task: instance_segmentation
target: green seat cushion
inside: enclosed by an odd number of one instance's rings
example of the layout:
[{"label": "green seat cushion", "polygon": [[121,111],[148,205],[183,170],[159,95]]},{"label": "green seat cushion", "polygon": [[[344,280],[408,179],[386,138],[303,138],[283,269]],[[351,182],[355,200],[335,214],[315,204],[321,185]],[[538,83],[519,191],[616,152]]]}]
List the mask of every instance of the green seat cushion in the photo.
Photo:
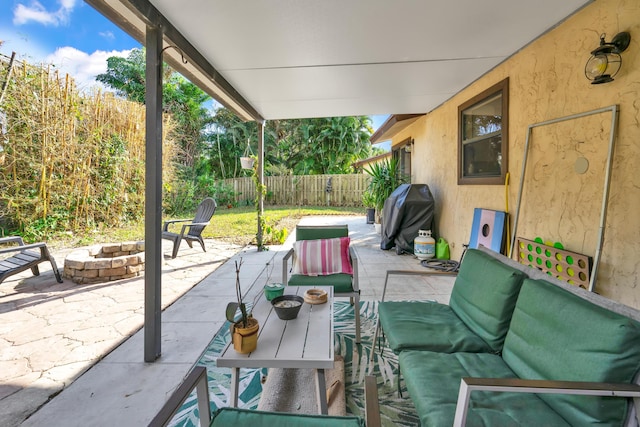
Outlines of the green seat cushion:
[{"label": "green seat cushion", "polygon": [[334,286],[334,294],[343,293],[348,293],[353,292],[353,288],[352,284],[353,276],[340,273],[342,274],[336,274],[321,276],[308,276],[295,274],[291,276],[288,282],[288,285],[293,286]]},{"label": "green seat cushion", "polygon": [[214,414],[210,427],[309,427],[365,427],[364,420],[355,416],[342,417],[322,415],[310,415],[269,412],[232,408],[220,408]]},{"label": "green seat cushion", "polygon": [[[632,383],[640,371],[640,323],[589,302],[568,291],[547,282],[527,279],[523,284],[503,350],[503,359],[520,378],[623,383]],[[627,400],[619,398],[558,395],[545,394],[540,397],[573,425],[621,425],[627,414]]]},{"label": "green seat cushion", "polygon": [[403,301],[389,301],[379,303],[378,312],[381,325],[391,349],[396,353],[404,350],[411,349],[450,353],[459,351],[472,352],[492,352],[488,344],[469,329],[452,310],[449,306],[433,302]]},{"label": "green seat cushion", "polygon": [[449,304],[453,310],[469,329],[482,338],[495,353],[501,351],[521,285],[525,275],[520,271],[504,264],[498,260],[485,253],[478,250],[471,249],[466,252],[453,288]]},{"label": "green seat cushion", "polygon": [[344,237],[348,236],[348,225],[332,225],[330,226],[296,226],[296,241],[303,240],[309,240],[324,239]]},{"label": "green seat cushion", "polygon": [[[498,355],[487,353],[441,353],[422,351],[404,351],[399,354],[400,367],[407,389],[419,415],[422,426],[449,426],[453,425],[461,377],[515,378],[514,374]],[[466,426],[566,426],[570,425],[544,402],[533,394],[521,393],[504,393],[473,391],[471,397]]]}]

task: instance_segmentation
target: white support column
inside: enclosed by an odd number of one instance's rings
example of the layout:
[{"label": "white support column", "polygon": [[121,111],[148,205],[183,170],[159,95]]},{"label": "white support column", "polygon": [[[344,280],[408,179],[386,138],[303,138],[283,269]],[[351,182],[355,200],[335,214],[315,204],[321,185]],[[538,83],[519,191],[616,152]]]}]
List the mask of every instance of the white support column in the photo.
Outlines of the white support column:
[{"label": "white support column", "polygon": [[264,188],[264,133],[265,121],[258,121],[258,159],[257,172],[259,185],[258,192],[258,203],[257,236],[258,250],[262,250],[263,240],[263,235],[264,231],[262,227],[262,220],[264,213],[264,193],[259,189]]}]

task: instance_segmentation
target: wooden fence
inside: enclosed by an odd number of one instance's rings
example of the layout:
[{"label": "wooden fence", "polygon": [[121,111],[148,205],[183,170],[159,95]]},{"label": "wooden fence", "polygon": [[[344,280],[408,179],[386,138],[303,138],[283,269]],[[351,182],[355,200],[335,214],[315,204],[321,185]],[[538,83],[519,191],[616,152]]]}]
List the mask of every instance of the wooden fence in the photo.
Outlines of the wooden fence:
[{"label": "wooden fence", "polygon": [[[271,205],[314,206],[341,206],[358,207],[362,206],[362,194],[367,188],[370,177],[365,174],[351,174],[347,175],[318,175],[296,176],[268,176],[264,178],[267,189],[266,203]],[[223,181],[226,185],[231,186],[235,193],[235,201],[239,203],[255,199],[256,194],[255,185],[251,177],[243,178],[227,179]]]}]

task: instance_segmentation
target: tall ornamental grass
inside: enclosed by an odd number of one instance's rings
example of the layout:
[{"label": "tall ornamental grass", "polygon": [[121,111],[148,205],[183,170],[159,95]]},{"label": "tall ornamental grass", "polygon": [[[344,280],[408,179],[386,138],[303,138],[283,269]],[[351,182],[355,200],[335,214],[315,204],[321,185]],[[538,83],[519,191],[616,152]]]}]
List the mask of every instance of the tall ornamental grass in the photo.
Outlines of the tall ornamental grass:
[{"label": "tall ornamental grass", "polygon": [[[0,55],[0,88],[6,83],[6,90],[0,109],[0,234],[18,233],[29,239],[41,239],[62,231],[85,231],[100,227],[116,227],[127,222],[140,220],[144,215],[145,161],[145,110],[143,105],[117,98],[112,94],[95,90],[88,94],[80,91],[68,75],[62,76],[50,66],[33,66],[17,61],[8,80],[8,60]],[[173,180],[172,155],[175,147],[171,141],[163,141],[165,181]],[[165,120],[165,134],[170,131],[171,123]]]}]

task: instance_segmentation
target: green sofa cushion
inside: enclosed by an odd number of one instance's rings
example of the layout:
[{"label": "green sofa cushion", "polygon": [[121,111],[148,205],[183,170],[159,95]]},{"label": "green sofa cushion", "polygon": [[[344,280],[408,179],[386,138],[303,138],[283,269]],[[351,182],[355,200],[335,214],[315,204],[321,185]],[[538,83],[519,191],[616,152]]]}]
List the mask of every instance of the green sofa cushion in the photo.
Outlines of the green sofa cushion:
[{"label": "green sofa cushion", "polygon": [[217,427],[312,427],[365,427],[364,420],[358,417],[342,417],[322,415],[310,415],[283,413],[269,412],[232,408],[221,408],[214,413],[210,427]]},{"label": "green sofa cushion", "polygon": [[[640,372],[640,323],[600,307],[548,282],[527,279],[523,284],[503,350],[503,359],[520,378],[537,379],[631,383]],[[557,395],[545,394],[540,397],[573,425],[621,425],[627,414],[627,401],[621,398]]]},{"label": "green sofa cushion", "polygon": [[353,292],[352,282],[353,278],[350,274],[340,274],[335,274],[323,276],[310,276],[295,274],[289,278],[288,285],[293,286],[334,286],[334,294]]},{"label": "green sofa cushion", "polygon": [[[487,353],[441,353],[421,351],[402,351],[399,356],[401,371],[408,391],[419,415],[422,426],[449,426],[453,424],[461,377],[478,377],[511,378],[517,377],[498,355]],[[567,422],[534,394],[520,393],[501,393],[474,391],[471,396],[467,421],[467,426],[567,426]]]},{"label": "green sofa cushion", "polygon": [[470,330],[482,338],[495,353],[501,351],[521,285],[525,275],[521,272],[478,250],[471,249],[466,252],[453,288],[449,304],[452,309]]},{"label": "green sofa cushion", "polygon": [[303,240],[327,239],[331,238],[346,237],[348,236],[348,225],[332,225],[330,226],[296,226],[296,241]]},{"label": "green sofa cushion", "polygon": [[470,330],[458,317],[449,306],[433,302],[403,301],[389,301],[379,303],[378,312],[381,325],[391,349],[396,353],[409,349],[423,350],[449,353],[458,351],[471,352],[492,352],[487,343]]}]

